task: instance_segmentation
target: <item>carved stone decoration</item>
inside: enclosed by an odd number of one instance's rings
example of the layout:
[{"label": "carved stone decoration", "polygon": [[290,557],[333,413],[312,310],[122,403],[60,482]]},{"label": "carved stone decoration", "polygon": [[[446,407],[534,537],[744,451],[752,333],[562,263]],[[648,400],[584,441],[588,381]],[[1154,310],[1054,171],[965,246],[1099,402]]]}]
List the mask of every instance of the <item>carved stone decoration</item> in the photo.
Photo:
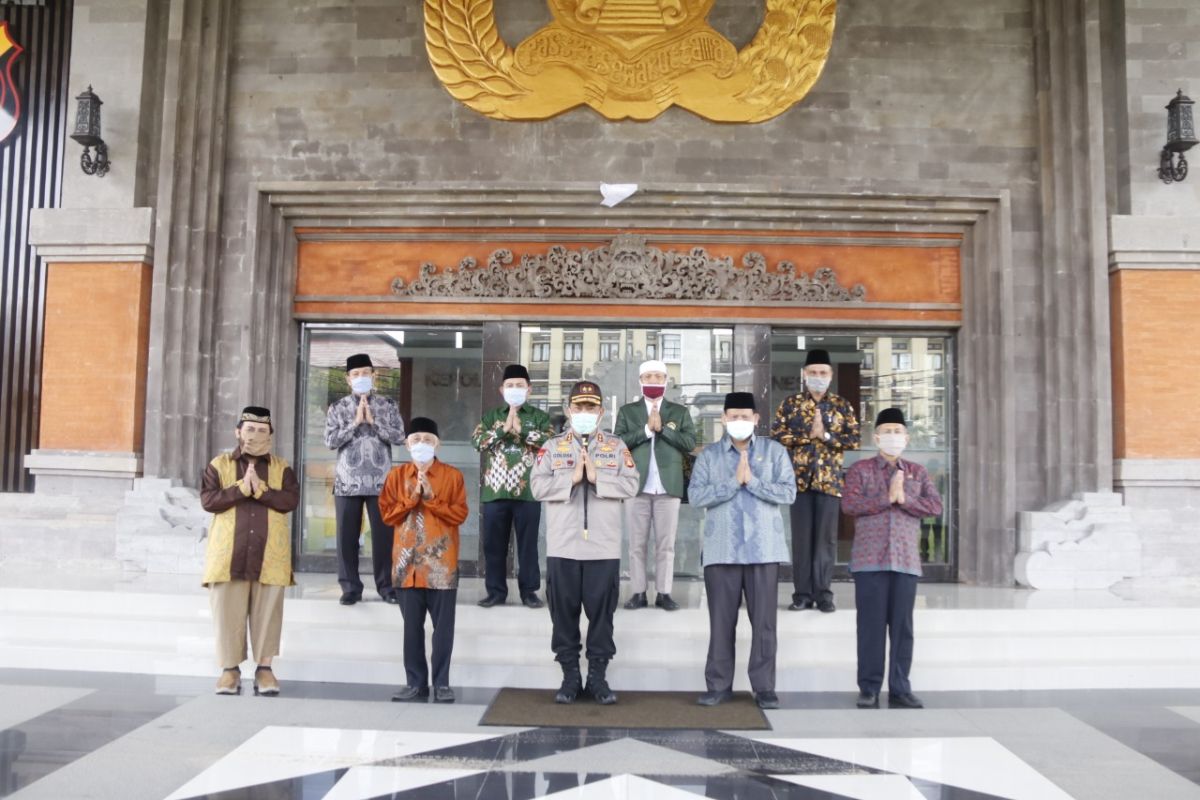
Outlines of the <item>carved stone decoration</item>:
[{"label": "carved stone decoration", "polygon": [[399,276],[392,281],[392,294],[405,297],[666,300],[683,301],[724,301],[742,303],[854,303],[866,301],[866,290],[861,284],[843,288],[832,268],[818,268],[811,277],[783,260],[771,271],[763,254],[751,251],[743,256],[741,269],[734,266],[732,257],[712,257],[702,246],[683,252],[647,246],[645,237],[627,234],[616,237],[610,245],[595,249],[554,246],[544,255],[524,255],[514,268],[514,254],[508,249],[495,250],[482,267],[473,257],[464,258],[455,269],[442,269],[428,261],[420,266],[419,277],[409,283]]},{"label": "carved stone decoration", "polygon": [[651,120],[675,104],[711,121],[749,123],[771,120],[805,97],[821,74],[832,47],[837,0],[765,0],[762,25],[750,43],[740,50],[707,23],[715,0],[547,0],[552,21],[513,48],[499,34],[494,13],[494,0],[424,0],[426,49],[435,75],[454,98],[480,113],[501,120],[544,120],[584,104],[611,120]]}]

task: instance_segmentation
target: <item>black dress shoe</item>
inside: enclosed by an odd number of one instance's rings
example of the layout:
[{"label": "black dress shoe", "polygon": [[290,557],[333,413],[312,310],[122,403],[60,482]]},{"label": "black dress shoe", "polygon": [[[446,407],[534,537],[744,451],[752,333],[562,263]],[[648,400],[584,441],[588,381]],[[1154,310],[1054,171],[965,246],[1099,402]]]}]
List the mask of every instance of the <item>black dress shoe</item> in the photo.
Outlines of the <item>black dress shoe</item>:
[{"label": "black dress shoe", "polygon": [[788,607],[788,611],[797,611],[812,609],[816,604],[811,600],[804,600],[791,603]]},{"label": "black dress shoe", "polygon": [[387,594],[381,595],[381,600],[388,604],[398,604],[399,600],[398,596],[392,592]]},{"label": "black dress shoe", "polygon": [[544,602],[536,595],[529,595],[522,598],[522,603],[527,607],[533,609],[539,609],[544,607]]},{"label": "black dress shoe", "polygon": [[641,593],[634,593],[624,605],[624,609],[631,610],[648,607],[647,595],[643,592]]},{"label": "black dress shoe", "polygon": [[697,704],[703,706],[715,706],[732,698],[733,694],[731,690],[714,690],[703,693],[697,700]]},{"label": "black dress shoe", "polygon": [[477,605],[481,607],[488,608],[498,605],[505,605],[506,599],[495,596],[489,595],[478,601]]},{"label": "black dress shoe", "polygon": [[755,701],[758,707],[765,710],[778,709],[780,705],[779,699],[776,692],[769,690],[754,693]]},{"label": "black dress shoe", "polygon": [[391,700],[394,702],[426,702],[429,696],[429,688],[426,686],[413,686],[409,685],[403,687],[392,696]]},{"label": "black dress shoe", "polygon": [[434,689],[433,703],[454,703],[456,698],[452,689],[448,686],[439,686]]},{"label": "black dress shoe", "polygon": [[345,592],[340,596],[339,604],[349,606],[358,603],[361,599],[361,594],[353,592]]},{"label": "black dress shoe", "polygon": [[669,594],[661,593],[656,596],[655,606],[670,611],[678,610],[680,606],[677,602],[673,600]]},{"label": "black dress shoe", "polygon": [[832,600],[824,600],[817,602],[816,606],[819,611],[823,613],[832,613],[836,611],[836,608]]},{"label": "black dress shoe", "polygon": [[919,709],[924,708],[923,703],[917,696],[911,693],[900,694],[896,694],[889,692],[888,703],[888,708],[900,708]]},{"label": "black dress shoe", "polygon": [[864,691],[860,691],[856,703],[857,708],[864,709],[879,709],[879,697],[878,693],[872,693]]}]

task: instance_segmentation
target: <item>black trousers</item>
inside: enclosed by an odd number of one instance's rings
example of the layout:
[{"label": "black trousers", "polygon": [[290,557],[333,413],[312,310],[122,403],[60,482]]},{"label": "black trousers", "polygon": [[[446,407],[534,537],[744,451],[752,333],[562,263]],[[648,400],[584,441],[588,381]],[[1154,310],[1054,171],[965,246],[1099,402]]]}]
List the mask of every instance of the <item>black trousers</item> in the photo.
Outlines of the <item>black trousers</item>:
[{"label": "black trousers", "polygon": [[359,574],[359,549],[358,540],[362,530],[362,513],[365,504],[370,523],[372,550],[372,560],[375,583],[378,593],[383,597],[392,593],[391,580],[393,528],[383,522],[379,509],[377,496],[335,496],[335,506],[337,525],[338,580],[343,592],[351,592],[361,595],[364,587]]},{"label": "black trousers", "polygon": [[518,572],[517,579],[520,596],[524,598],[535,594],[540,587],[541,579],[538,557],[538,532],[542,503],[517,500],[494,500],[482,504],[482,524],[485,565],[485,585],[488,596],[506,599],[508,591],[507,580],[507,554],[511,531],[515,530],[515,544]]},{"label": "black trousers", "polygon": [[727,691],[732,687],[734,676],[736,632],[740,601],[744,594],[752,633],[748,667],[748,674],[753,692],[773,691],[775,686],[777,642],[776,628],[778,563],[762,564],[715,564],[704,567],[704,576],[710,625],[710,639],[705,670],[706,687],[711,691]]},{"label": "black trousers", "polygon": [[408,685],[422,687],[429,685],[430,667],[426,661],[425,638],[425,620],[427,611],[433,625],[432,648],[432,664],[433,686],[449,686],[449,672],[454,636],[457,589],[442,590],[419,588],[404,588],[396,591],[399,607],[404,621],[403,654]]},{"label": "black trousers", "polygon": [[553,625],[551,646],[557,661],[564,663],[577,662],[581,652],[580,613],[582,608],[588,619],[586,659],[609,661],[617,653],[613,635],[613,618],[619,594],[619,559],[581,560],[552,557],[547,559],[547,602]]},{"label": "black trousers", "polygon": [[836,555],[840,498],[810,490],[798,494],[790,509],[794,592],[792,598],[795,603],[833,599],[831,587]]},{"label": "black trousers", "polygon": [[890,655],[888,673],[888,691],[893,694],[905,694],[911,691],[909,676],[912,661],[914,636],[913,615],[918,579],[915,575],[890,571],[854,572],[857,613],[857,652],[858,656],[857,681],[861,691],[877,694],[882,686],[884,674],[885,647],[890,639]]}]

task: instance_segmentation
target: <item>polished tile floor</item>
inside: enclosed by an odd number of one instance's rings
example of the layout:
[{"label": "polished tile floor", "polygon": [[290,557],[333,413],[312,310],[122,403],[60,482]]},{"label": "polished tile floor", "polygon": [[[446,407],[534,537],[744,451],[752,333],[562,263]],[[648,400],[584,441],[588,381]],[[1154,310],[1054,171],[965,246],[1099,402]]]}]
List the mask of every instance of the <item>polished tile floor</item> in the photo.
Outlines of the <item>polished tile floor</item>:
[{"label": "polished tile floor", "polygon": [[784,694],[782,709],[768,713],[773,730],[752,732],[480,727],[478,721],[495,690],[456,686],[460,701],[452,706],[392,704],[387,689],[373,685],[286,682],[280,698],[215,697],[209,680],[60,671],[0,670],[0,796],[18,798],[221,798],[364,800],[368,798],[605,798],[856,798],[870,800],[1121,798],[1200,798],[1200,691],[925,692],[926,710],[858,711],[850,694]]}]

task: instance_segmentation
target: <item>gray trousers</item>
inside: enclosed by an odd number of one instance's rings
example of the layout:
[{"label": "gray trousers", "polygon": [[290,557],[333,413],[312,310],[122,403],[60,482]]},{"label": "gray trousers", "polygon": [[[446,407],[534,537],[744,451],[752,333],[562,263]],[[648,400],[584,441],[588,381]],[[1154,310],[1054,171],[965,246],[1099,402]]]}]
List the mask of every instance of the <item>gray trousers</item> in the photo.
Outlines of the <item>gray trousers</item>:
[{"label": "gray trousers", "polygon": [[644,593],[647,588],[646,559],[651,530],[653,528],[655,544],[655,586],[657,594],[670,594],[672,587],[675,559],[675,545],[679,511],[681,499],[665,494],[656,495],[643,493],[624,501],[626,525],[629,537],[629,559],[632,593]]},{"label": "gray trousers", "polygon": [[748,671],[752,691],[775,691],[777,641],[776,632],[778,563],[761,564],[715,564],[704,567],[704,575],[710,623],[710,640],[705,670],[708,691],[723,691],[731,689],[734,676],[736,631],[740,600],[744,594],[752,632]]}]

